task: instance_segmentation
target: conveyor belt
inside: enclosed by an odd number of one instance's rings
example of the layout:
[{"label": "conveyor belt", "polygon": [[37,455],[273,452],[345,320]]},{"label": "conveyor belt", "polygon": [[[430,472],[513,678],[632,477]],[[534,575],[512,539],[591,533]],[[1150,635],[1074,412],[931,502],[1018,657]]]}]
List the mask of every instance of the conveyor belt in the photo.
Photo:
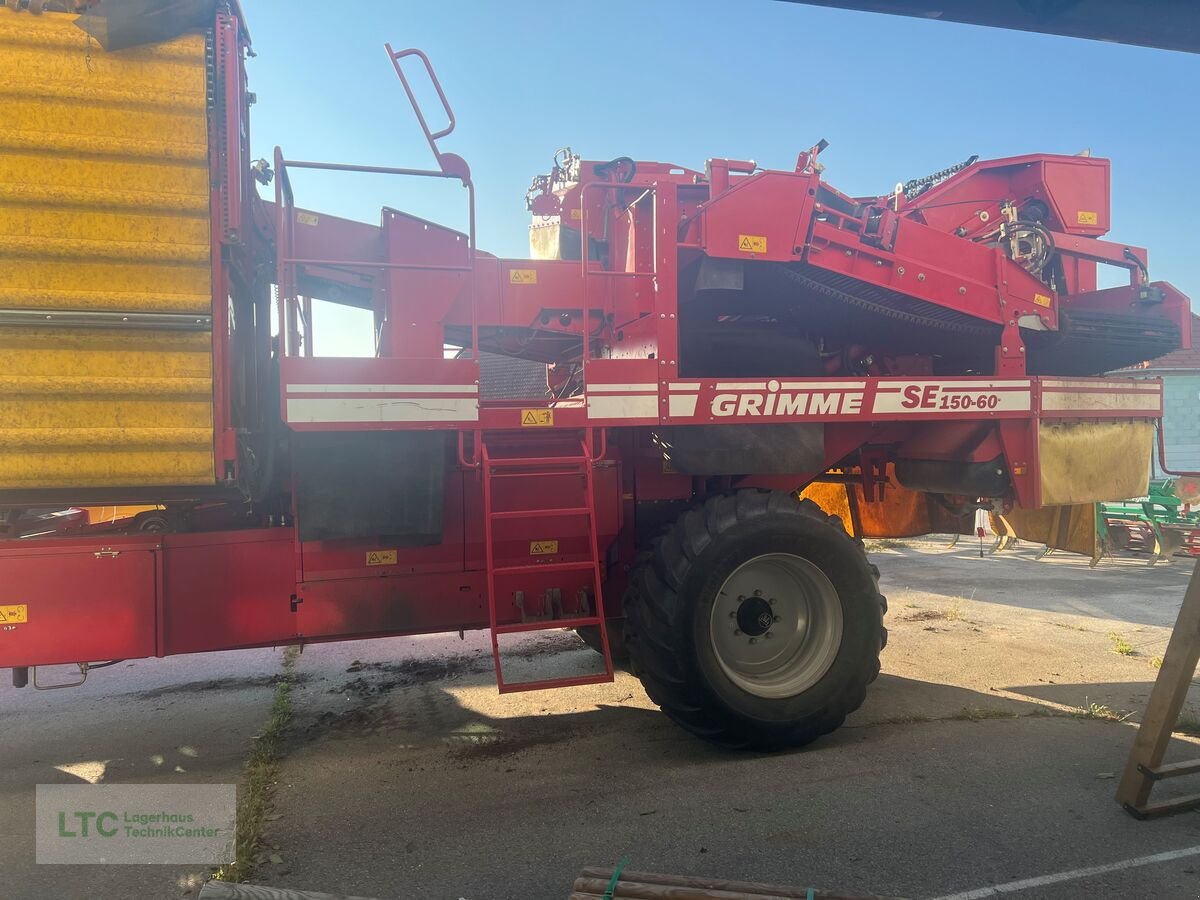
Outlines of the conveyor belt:
[{"label": "conveyor belt", "polygon": [[[1060,311],[1058,332],[1022,331],[1028,347],[1028,370],[1030,374],[1060,375],[1095,375],[1163,356],[1181,345],[1178,325],[1152,313],[1118,313],[1077,309]],[[942,339],[962,339],[964,348],[978,349],[982,341],[994,347],[999,335],[999,326],[972,316],[814,266],[803,264],[778,268],[778,275],[796,289],[833,300],[874,316],[885,318],[913,329],[928,330]]]}]

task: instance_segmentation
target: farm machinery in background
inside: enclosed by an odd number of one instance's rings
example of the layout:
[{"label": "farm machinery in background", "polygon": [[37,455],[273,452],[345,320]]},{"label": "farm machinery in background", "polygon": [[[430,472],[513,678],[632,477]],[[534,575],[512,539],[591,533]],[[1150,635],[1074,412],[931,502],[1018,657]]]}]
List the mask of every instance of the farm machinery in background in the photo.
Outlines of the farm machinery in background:
[{"label": "farm machinery in background", "polygon": [[1194,557],[1200,556],[1200,482],[1193,478],[1151,480],[1147,495],[1123,501],[1097,504],[1097,527],[1105,548],[1150,554],[1152,563],[1176,553]]},{"label": "farm machinery in background", "polygon": [[[0,12],[0,65],[25,87],[1,98],[0,255],[21,264],[0,269],[0,346],[6,399],[0,406],[0,507],[26,510],[112,504],[152,506],[155,525],[0,541],[0,662],[24,685],[31,667],[153,656],[247,647],[489,628],[501,691],[611,681],[616,634],[651,698],[689,732],[730,747],[799,746],[838,727],[878,673],[885,605],[861,539],[969,529],[978,508],[1036,518],[1146,491],[1162,384],[1100,374],[1191,344],[1188,300],[1166,282],[1150,280],[1146,250],[1109,241],[1109,161],[1043,153],[962,163],[870,197],[850,197],[823,179],[822,140],[781,171],[718,156],[695,168],[628,157],[594,160],[564,150],[529,190],[531,259],[499,259],[476,242],[474,182],[466,160],[441,148],[456,122],[428,59],[418,50],[385,51],[437,163],[432,169],[249,158],[248,34],[237,9],[213,3],[205,28],[111,54],[85,45],[74,14]],[[377,223],[356,222],[303,206],[291,183],[296,171],[443,179],[464,187],[465,232],[385,206]],[[524,683],[505,676],[503,647],[513,634],[576,628],[600,651],[596,673]],[[370,311],[377,354],[368,359],[315,355],[313,304],[322,300]],[[547,386],[532,396],[497,395],[486,354],[544,364]],[[428,77],[445,121],[429,124],[408,78]],[[1098,288],[1099,265],[1122,271],[1124,285]],[[88,3],[91,26],[109,4]]]}]

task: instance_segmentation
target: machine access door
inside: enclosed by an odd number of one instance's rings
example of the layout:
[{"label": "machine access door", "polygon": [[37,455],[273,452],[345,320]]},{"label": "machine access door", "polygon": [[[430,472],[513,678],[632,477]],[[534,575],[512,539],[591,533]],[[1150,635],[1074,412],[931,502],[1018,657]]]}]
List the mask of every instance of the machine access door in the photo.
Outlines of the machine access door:
[{"label": "machine access door", "polygon": [[64,548],[33,549],[16,546],[0,549],[5,575],[0,594],[0,667],[61,664],[154,656],[156,648],[156,551],[149,547],[96,541],[78,543],[64,553]]}]

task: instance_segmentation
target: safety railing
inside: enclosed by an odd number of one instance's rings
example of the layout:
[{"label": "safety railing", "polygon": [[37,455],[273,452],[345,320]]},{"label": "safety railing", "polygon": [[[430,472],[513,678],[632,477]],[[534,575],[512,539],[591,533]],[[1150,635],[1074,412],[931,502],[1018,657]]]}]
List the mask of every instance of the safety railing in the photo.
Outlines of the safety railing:
[{"label": "safety railing", "polygon": [[[304,342],[305,354],[311,356],[311,298],[298,298],[298,266],[329,266],[343,269],[449,271],[467,273],[467,298],[471,312],[471,347],[478,356],[479,329],[474,280],[476,249],[475,191],[469,167],[460,156],[439,151],[437,141],[453,132],[455,125],[454,114],[430,62],[422,51],[415,49],[396,51],[388,44],[384,45],[439,167],[434,169],[331,163],[286,159],[278,146],[274,152],[277,226],[277,307],[281,336],[280,355],[291,356],[298,353],[298,321],[303,315],[308,333]],[[295,200],[289,172],[297,169],[460,180],[468,195],[467,263],[463,265],[304,257],[295,256]],[[431,130],[401,65],[401,59],[416,56],[422,61],[447,116],[448,124],[436,132]]]}]

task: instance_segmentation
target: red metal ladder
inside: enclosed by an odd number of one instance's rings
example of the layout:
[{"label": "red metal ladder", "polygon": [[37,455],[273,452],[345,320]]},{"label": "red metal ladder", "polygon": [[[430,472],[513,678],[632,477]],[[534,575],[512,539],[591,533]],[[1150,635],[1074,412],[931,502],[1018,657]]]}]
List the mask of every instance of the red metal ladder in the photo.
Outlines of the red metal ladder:
[{"label": "red metal ladder", "polygon": [[[614,677],[602,592],[594,484],[593,429],[586,428],[580,442],[579,454],[535,457],[494,456],[485,437],[481,442],[481,458],[484,489],[485,537],[489,616],[494,663],[499,691],[503,693],[612,682]],[[508,683],[503,678],[499,642],[499,635],[581,627],[596,626],[602,639],[604,671],[588,675]],[[559,618],[545,618],[513,624],[500,624],[498,620],[499,583],[513,580],[523,575],[591,571],[593,604],[590,614]],[[500,522],[551,517],[584,517],[588,524],[589,559],[583,560],[499,566],[495,564],[496,523]],[[583,487],[577,502],[559,507],[495,510],[493,500],[493,481],[505,478],[535,480],[558,478],[578,485],[578,476],[583,476]]]}]

